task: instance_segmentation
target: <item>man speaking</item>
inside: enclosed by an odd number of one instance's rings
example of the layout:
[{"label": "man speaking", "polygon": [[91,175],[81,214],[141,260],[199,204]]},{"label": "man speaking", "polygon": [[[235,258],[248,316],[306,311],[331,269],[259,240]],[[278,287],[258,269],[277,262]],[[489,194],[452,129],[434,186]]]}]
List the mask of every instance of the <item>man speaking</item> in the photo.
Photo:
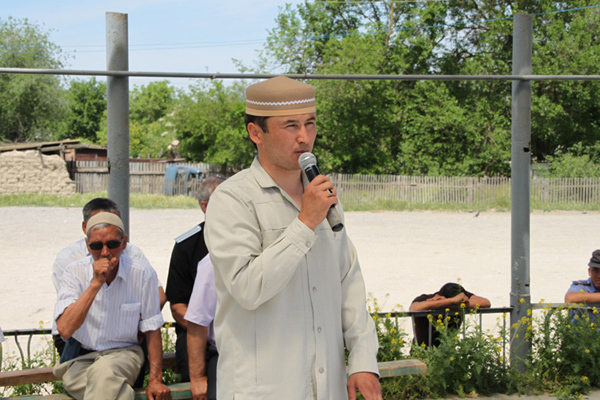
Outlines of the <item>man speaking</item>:
[{"label": "man speaking", "polygon": [[[206,215],[206,241],[214,267],[218,301],[215,319],[215,332],[219,354],[217,389],[219,399],[355,399],[357,390],[367,399],[381,399],[377,362],[378,341],[373,320],[367,311],[364,283],[355,248],[343,230],[335,233],[325,219],[331,206],[338,206],[335,188],[327,177],[320,174],[310,181],[303,175],[297,159],[304,153],[312,151],[317,132],[314,87],[285,77],[276,77],[247,87],[245,127],[259,154],[251,166],[230,178],[214,191]],[[349,378],[346,379],[345,349],[348,353]]]}]

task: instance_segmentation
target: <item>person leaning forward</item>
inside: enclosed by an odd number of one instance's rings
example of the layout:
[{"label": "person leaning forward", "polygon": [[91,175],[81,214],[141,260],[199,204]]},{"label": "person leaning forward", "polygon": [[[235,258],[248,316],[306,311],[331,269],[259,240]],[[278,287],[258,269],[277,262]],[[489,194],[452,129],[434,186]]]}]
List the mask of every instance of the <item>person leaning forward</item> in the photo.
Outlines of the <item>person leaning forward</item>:
[{"label": "person leaning forward", "polygon": [[149,399],[170,399],[170,391],[162,382],[162,345],[160,329],[163,323],[157,288],[158,284],[156,273],[148,263],[138,259],[133,259],[123,253],[127,245],[127,239],[121,219],[113,213],[101,212],[90,218],[87,223],[86,240],[90,255],[68,265],[63,275],[54,314],[59,334],[66,339],[73,337],[81,344],[80,356],[55,366],[53,371],[56,377],[62,380],[66,391],[77,399],[134,399],[133,384],[144,362],[143,352],[138,343],[138,330],[144,333],[147,341],[150,370],[149,382],[146,392]]},{"label": "person leaning forward", "polygon": [[[247,87],[245,127],[258,152],[251,166],[228,179],[215,190],[207,209],[205,238],[214,269],[218,301],[214,324],[217,347],[219,351],[217,390],[219,399],[355,399],[357,389],[368,400],[381,398],[377,361],[378,342],[374,323],[367,309],[364,283],[355,248],[345,232],[333,232],[325,218],[330,207],[337,205],[343,220],[333,183],[321,174],[308,183],[298,163],[299,156],[312,150],[317,133],[314,86],[284,77],[276,77]],[[348,380],[346,376],[345,350],[348,350]]]},{"label": "person leaning forward", "polygon": [[[430,294],[423,294],[415,298],[409,307],[409,311],[441,310],[463,308],[467,309],[480,308],[488,308],[492,305],[488,299],[474,294],[466,290],[460,284],[450,282],[443,285],[437,292]],[[414,331],[415,331],[414,342],[420,345],[431,345],[435,346],[439,345],[440,339],[440,332],[435,329],[430,323],[427,317],[424,316],[420,317],[413,317]],[[448,323],[448,327],[452,329],[457,329],[462,324],[462,314],[456,317],[452,317]]]}]

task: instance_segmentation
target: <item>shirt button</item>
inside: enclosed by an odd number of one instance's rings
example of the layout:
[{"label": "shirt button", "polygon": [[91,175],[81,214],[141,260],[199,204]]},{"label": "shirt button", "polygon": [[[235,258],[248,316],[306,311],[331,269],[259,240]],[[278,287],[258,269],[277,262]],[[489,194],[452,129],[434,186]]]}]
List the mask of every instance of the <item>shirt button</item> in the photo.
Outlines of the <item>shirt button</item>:
[{"label": "shirt button", "polygon": [[313,292],[316,292],[317,290],[317,288],[313,286],[312,289]]},{"label": "shirt button", "polygon": [[319,333],[323,330],[322,329],[321,327],[318,327],[317,330]]},{"label": "shirt button", "polygon": [[310,247],[310,242],[308,241],[305,242],[306,247]]},{"label": "shirt button", "polygon": [[324,372],[324,368],[320,367],[322,368],[319,368],[319,373],[323,373]]}]

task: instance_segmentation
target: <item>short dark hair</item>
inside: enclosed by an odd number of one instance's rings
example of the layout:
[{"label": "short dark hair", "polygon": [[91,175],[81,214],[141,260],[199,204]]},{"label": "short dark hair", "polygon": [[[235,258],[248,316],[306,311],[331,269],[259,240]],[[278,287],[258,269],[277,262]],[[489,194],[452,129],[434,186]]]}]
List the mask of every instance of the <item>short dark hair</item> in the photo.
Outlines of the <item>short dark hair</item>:
[{"label": "short dark hair", "polygon": [[267,120],[271,117],[261,116],[256,116],[248,114],[245,114],[245,125],[247,129],[247,127],[249,123],[253,123],[259,126],[264,132],[268,132]]},{"label": "short dark hair", "polygon": [[[251,115],[246,113],[245,116],[244,120],[246,129],[248,129],[248,125],[249,123],[253,123],[259,126],[263,132],[267,133],[268,131],[267,121],[269,117],[261,116],[257,116]],[[255,148],[257,148],[256,143],[252,142]]]},{"label": "short dark hair", "polygon": [[456,283],[446,283],[446,284],[442,286],[438,293],[440,295],[446,298],[451,298],[456,296],[461,293],[465,293],[465,289],[460,285]]},{"label": "short dark hair", "polygon": [[86,223],[91,218],[91,214],[96,211],[115,212],[120,216],[120,211],[117,204],[113,200],[106,198],[94,198],[87,203],[83,208],[82,212],[83,214],[83,218]]},{"label": "short dark hair", "polygon": [[198,199],[199,203],[203,201],[208,202],[210,197],[212,193],[220,183],[222,183],[225,179],[219,176],[213,176],[205,179],[201,184],[199,188],[198,195]]}]

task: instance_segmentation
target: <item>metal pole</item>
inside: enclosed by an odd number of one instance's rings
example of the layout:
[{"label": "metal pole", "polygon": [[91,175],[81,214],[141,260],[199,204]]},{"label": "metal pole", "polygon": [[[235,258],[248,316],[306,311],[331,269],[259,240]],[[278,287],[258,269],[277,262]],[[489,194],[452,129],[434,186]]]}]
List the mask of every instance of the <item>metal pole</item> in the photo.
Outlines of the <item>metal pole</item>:
[{"label": "metal pole", "polygon": [[[512,134],[511,157],[511,179],[512,183],[511,200],[511,292],[510,300],[513,310],[511,314],[511,326],[518,324],[518,328],[512,328],[511,360],[517,369],[524,370],[524,361],[531,347],[525,336],[527,324],[523,324],[524,318],[528,318],[527,311],[531,308],[530,287],[530,170],[531,158],[530,154],[531,132],[531,81],[512,81]],[[532,56],[533,20],[531,15],[516,14],[514,18],[513,35],[513,74],[530,75],[532,70]]]},{"label": "metal pole", "polygon": [[[126,233],[129,234],[129,93],[129,80],[127,76],[118,77],[108,76],[107,81],[107,146],[109,174],[108,179],[108,197],[115,201],[119,207]],[[128,71],[128,23],[127,14],[106,12],[107,67],[107,71]]]}]

